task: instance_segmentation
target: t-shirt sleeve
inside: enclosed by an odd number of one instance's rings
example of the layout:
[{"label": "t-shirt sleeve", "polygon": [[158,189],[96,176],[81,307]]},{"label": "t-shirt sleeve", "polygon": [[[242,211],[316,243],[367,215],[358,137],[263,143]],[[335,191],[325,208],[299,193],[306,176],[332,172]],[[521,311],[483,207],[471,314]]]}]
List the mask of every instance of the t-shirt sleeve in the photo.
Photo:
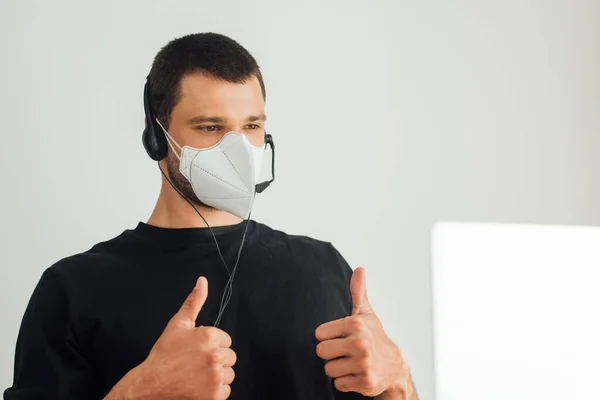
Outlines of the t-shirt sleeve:
[{"label": "t-shirt sleeve", "polygon": [[[350,290],[350,281],[353,273],[353,269],[352,269],[344,258],[336,248],[332,246],[338,264],[342,275],[344,280],[346,284],[347,290],[345,293],[346,305],[346,311],[347,315],[351,315],[353,307],[351,295]],[[337,400],[350,400],[369,399],[373,399],[370,397],[366,397],[358,393],[352,392],[341,392],[334,388],[335,398]],[[332,384],[333,386],[333,379]]]},{"label": "t-shirt sleeve", "polygon": [[70,300],[57,272],[50,268],[44,272],[33,293],[22,320],[16,346],[13,386],[4,391],[4,400],[41,399],[91,399],[100,397],[94,391],[94,385],[91,380],[92,370],[89,361],[82,352],[70,315],[73,304]]},{"label": "t-shirt sleeve", "polygon": [[338,268],[342,278],[346,286],[346,290],[344,292],[345,307],[346,315],[351,315],[353,307],[351,295],[350,290],[350,282],[353,272],[353,270],[344,258],[336,248],[332,244],[332,250],[333,250],[336,262],[336,267]]}]

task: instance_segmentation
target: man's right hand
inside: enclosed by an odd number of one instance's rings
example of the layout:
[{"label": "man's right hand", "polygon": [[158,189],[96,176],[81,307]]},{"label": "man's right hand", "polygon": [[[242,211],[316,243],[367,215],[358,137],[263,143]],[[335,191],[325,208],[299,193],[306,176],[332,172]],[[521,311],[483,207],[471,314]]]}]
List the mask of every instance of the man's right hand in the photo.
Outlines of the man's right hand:
[{"label": "man's right hand", "polygon": [[233,366],[236,360],[235,352],[230,349],[232,339],[226,332],[214,327],[195,327],[196,319],[208,296],[208,283],[205,277],[199,277],[195,287],[179,310],[172,318],[144,362],[129,372],[111,391],[104,400],[137,399],[191,399],[195,400],[214,399],[227,399],[231,392],[230,385],[234,378]]}]

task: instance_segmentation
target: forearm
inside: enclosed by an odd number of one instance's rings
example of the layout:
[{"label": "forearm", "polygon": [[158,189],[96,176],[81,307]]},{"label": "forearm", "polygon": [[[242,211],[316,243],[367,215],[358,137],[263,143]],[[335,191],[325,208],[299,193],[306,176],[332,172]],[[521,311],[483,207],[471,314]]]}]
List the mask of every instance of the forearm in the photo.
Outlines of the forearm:
[{"label": "forearm", "polygon": [[150,374],[144,371],[142,366],[138,366],[127,373],[112,389],[103,400],[159,400],[160,397],[157,393],[156,386],[156,379]]}]

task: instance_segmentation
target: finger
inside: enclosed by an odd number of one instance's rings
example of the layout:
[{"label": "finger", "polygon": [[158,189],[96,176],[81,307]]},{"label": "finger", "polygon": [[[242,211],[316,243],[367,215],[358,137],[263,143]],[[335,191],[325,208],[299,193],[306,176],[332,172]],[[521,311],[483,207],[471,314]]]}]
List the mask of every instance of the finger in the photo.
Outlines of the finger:
[{"label": "finger", "polygon": [[172,324],[193,328],[195,327],[195,321],[207,298],[208,292],[208,280],[204,277],[199,277],[194,288],[187,298],[179,310],[174,316],[171,321]]},{"label": "finger", "polygon": [[358,267],[353,273],[350,283],[350,290],[352,298],[353,308],[352,315],[357,315],[371,313],[372,311],[371,307],[368,300],[366,290],[366,272],[364,268]]},{"label": "finger", "polygon": [[231,336],[221,329],[209,326],[203,326],[197,328],[198,335],[200,336],[204,346],[209,347],[216,347],[227,348],[231,347],[232,343]]},{"label": "finger", "polygon": [[326,340],[319,343],[316,348],[316,352],[319,357],[324,360],[332,360],[336,358],[348,356],[352,355],[351,350],[351,341],[347,338],[343,338],[341,339],[336,339]]},{"label": "finger", "polygon": [[237,358],[236,353],[231,349],[229,348],[223,348],[219,350],[222,352],[222,365],[225,367],[231,367],[236,364]]},{"label": "finger", "polygon": [[351,316],[323,324],[318,327],[315,332],[316,338],[320,341],[347,337],[354,333],[361,331],[364,327],[364,323],[360,316]]},{"label": "finger", "polygon": [[363,383],[365,380],[363,373],[358,375],[348,375],[337,378],[334,381],[334,385],[339,391],[344,392],[361,392],[364,388]]},{"label": "finger", "polygon": [[223,384],[227,384],[228,385],[232,383],[235,377],[235,373],[233,369],[233,368],[228,367],[223,369]]},{"label": "finger", "polygon": [[325,371],[326,375],[332,378],[337,378],[356,373],[360,373],[360,367],[358,362],[356,358],[345,357],[345,358],[338,359],[327,362],[325,366]]},{"label": "finger", "polygon": [[228,399],[231,394],[231,387],[228,385],[223,385],[221,388],[217,398],[220,399]]}]

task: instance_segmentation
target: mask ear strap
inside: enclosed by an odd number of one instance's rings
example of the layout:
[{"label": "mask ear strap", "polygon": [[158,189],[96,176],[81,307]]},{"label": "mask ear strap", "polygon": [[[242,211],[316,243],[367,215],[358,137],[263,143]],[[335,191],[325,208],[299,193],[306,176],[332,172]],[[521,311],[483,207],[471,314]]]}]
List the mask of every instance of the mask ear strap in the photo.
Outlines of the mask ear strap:
[{"label": "mask ear strap", "polygon": [[167,139],[167,142],[171,148],[171,149],[178,159],[182,159],[181,158],[179,154],[175,149],[173,146],[173,144],[178,148],[181,153],[183,149],[178,143],[177,143],[163,126],[157,118],[156,121],[158,124],[162,129],[164,134]]}]

